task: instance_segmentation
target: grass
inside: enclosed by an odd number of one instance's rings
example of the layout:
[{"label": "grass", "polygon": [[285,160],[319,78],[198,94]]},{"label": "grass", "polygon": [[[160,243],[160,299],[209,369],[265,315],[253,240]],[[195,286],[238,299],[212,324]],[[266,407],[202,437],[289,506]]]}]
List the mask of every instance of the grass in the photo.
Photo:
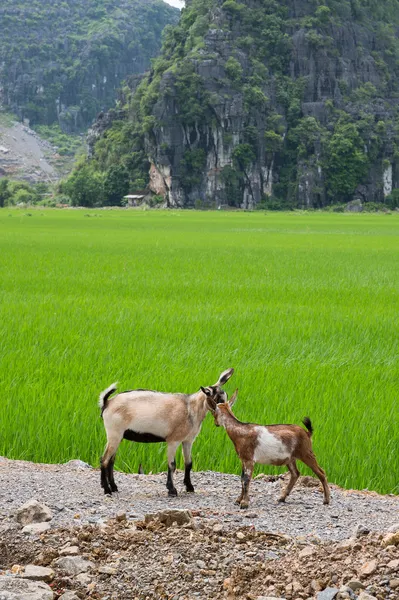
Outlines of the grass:
[{"label": "grass", "polygon": [[[168,391],[194,392],[202,385],[213,384],[222,370],[233,366],[237,371],[226,387],[230,393],[238,385],[240,393],[234,412],[243,420],[267,423],[298,422],[308,414],[314,425],[314,450],[330,481],[349,488],[367,488],[387,493],[398,493],[399,415],[397,398],[399,377],[399,214],[388,215],[104,211],[4,210],[0,211],[0,285],[2,316],[0,323],[1,398],[0,407],[0,456],[46,462],[62,462],[76,457],[97,465],[106,440],[96,401],[100,391],[116,380],[122,390],[143,387]],[[194,448],[194,468],[240,472],[233,445],[208,415]],[[141,461],[146,471],[166,470],[165,445],[139,445],[124,441],[118,453],[117,468],[136,472]],[[275,472],[271,467],[258,467],[258,471]]]}]

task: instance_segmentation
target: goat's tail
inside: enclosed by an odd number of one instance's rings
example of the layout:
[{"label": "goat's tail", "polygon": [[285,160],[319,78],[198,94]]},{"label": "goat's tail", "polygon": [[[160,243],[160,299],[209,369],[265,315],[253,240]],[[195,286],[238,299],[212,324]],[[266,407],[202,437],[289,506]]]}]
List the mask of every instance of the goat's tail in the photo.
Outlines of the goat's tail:
[{"label": "goat's tail", "polygon": [[110,386],[106,389],[100,393],[99,400],[99,406],[101,410],[101,415],[102,415],[107,406],[107,402],[111,394],[117,390],[117,381]]},{"label": "goat's tail", "polygon": [[305,417],[302,422],[304,424],[308,431],[309,436],[311,437],[313,433],[313,429],[311,421],[309,417]]}]

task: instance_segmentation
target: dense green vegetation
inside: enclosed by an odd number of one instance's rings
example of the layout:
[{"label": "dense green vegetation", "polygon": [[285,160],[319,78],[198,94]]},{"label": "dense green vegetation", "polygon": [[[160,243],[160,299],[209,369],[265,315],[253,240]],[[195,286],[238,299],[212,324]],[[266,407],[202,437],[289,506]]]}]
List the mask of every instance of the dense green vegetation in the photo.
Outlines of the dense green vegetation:
[{"label": "dense green vegetation", "polygon": [[0,80],[2,102],[16,112],[20,118],[29,118],[32,124],[51,124],[57,122],[67,131],[87,127],[99,111],[114,105],[116,89],[128,74],[144,72],[150,66],[150,59],[159,52],[161,33],[166,24],[177,22],[179,12],[160,0],[23,0],[5,1],[0,0]]},{"label": "dense green vegetation", "polygon": [[[309,413],[315,428],[314,443],[316,454],[331,480],[342,485],[398,493],[397,458],[399,443],[399,413],[397,409],[399,272],[398,216],[283,213],[68,211],[2,209],[0,213],[1,345],[0,455],[38,461],[65,461],[76,457],[97,465],[106,440],[96,401],[100,391],[118,379],[120,390],[140,387],[189,392],[214,382],[220,371],[233,365],[237,371],[226,389],[240,389],[236,416],[248,421],[298,423]],[[194,447],[194,468],[239,472],[239,462],[225,433],[208,417]],[[136,472],[141,461],[146,471],[167,469],[164,445],[141,445],[124,442],[116,462],[119,469]]]},{"label": "dense green vegetation", "polygon": [[[226,146],[231,142],[231,161],[220,175],[226,183],[226,202],[235,206],[242,201],[242,191],[255,164],[271,169],[276,173],[272,197],[265,195],[262,200],[263,206],[292,208],[305,201],[298,198],[298,187],[310,179],[311,197],[309,201],[313,207],[351,200],[360,183],[366,186],[362,193],[367,201],[382,201],[382,174],[388,164],[394,164],[394,174],[399,166],[399,39],[397,35],[399,20],[399,1],[393,0],[382,3],[375,0],[314,0],[300,3],[294,10],[291,0],[277,1],[193,0],[183,11],[179,24],[166,30],[161,54],[153,63],[153,68],[134,92],[124,89],[124,117],[115,120],[95,149],[94,158],[87,167],[91,173],[105,173],[111,164],[119,164],[129,172],[132,192],[148,183],[148,154],[157,162],[161,157],[164,164],[172,163],[178,147],[158,142],[169,118],[185,128],[187,138],[201,134],[200,141],[190,142],[176,167],[176,174],[187,197],[203,178],[209,131],[220,126],[220,115],[234,93],[243,106],[241,139],[234,143],[230,125],[222,125]],[[221,55],[228,47],[213,42],[209,36],[214,29],[228,35],[229,58]],[[202,74],[206,61],[223,66],[225,78]],[[350,85],[345,77],[350,62]],[[356,45],[348,50],[356,31]],[[169,106],[174,106],[172,114],[168,115]]]},{"label": "dense green vegetation", "polygon": [[41,183],[33,185],[23,181],[13,181],[4,177],[0,179],[0,208],[10,206],[14,206],[19,204],[26,205],[46,204],[43,200],[43,195],[48,193],[49,189],[48,185]]}]

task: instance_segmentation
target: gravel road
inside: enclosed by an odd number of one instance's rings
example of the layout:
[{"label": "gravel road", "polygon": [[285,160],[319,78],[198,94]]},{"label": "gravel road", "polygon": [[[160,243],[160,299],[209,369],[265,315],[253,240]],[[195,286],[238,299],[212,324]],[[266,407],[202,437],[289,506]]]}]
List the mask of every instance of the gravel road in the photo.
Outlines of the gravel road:
[{"label": "gravel road", "polygon": [[114,516],[118,513],[125,512],[128,519],[142,519],[145,514],[171,508],[189,509],[206,521],[220,521],[226,528],[253,525],[259,530],[297,536],[316,537],[324,541],[337,541],[350,537],[358,525],[366,526],[372,532],[385,531],[399,521],[399,498],[395,496],[382,496],[375,493],[343,490],[332,485],[332,502],[328,507],[322,504],[323,497],[317,481],[309,477],[302,478],[284,505],[277,502],[280,486],[287,482],[281,478],[270,482],[267,478],[254,480],[251,485],[251,503],[248,510],[241,510],[233,503],[240,490],[240,480],[238,476],[211,472],[193,473],[192,479],[197,493],[187,494],[184,490],[182,472],[176,472],[176,482],[180,495],[176,498],[168,498],[165,485],[167,474],[145,475],[115,473],[120,492],[110,498],[103,495],[99,482],[99,472],[79,461],[72,461],[63,465],[49,465],[10,460],[0,457],[0,531],[15,525],[14,515],[17,508],[32,498],[44,503],[54,512],[51,527],[70,525],[95,524]]}]

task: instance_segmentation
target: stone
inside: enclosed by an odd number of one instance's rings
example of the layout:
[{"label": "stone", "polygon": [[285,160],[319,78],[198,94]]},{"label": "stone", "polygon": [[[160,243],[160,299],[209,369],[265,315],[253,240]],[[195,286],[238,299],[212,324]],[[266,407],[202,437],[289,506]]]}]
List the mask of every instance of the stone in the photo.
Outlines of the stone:
[{"label": "stone", "polygon": [[399,523],[394,523],[394,524],[390,526],[387,530],[388,533],[395,533],[399,531]]},{"label": "stone", "polygon": [[58,600],[80,600],[76,593],[72,591],[68,591],[61,595]]},{"label": "stone", "polygon": [[358,538],[369,534],[370,532],[369,528],[361,524],[358,524],[353,531],[353,537]]},{"label": "stone", "polygon": [[392,578],[389,582],[389,585],[391,589],[397,589],[399,586],[399,579],[397,578],[393,579]]},{"label": "stone", "polygon": [[370,561],[362,565],[362,566],[359,571],[360,576],[369,576],[375,573],[377,569],[377,561],[374,559]]},{"label": "stone", "polygon": [[101,565],[98,569],[98,572],[101,574],[110,575],[108,576],[114,575],[117,573],[117,569],[106,565],[102,566]]},{"label": "stone", "polygon": [[306,547],[302,549],[299,553],[299,558],[306,558],[312,556],[316,553],[316,549],[312,546],[306,546]]},{"label": "stone", "polygon": [[399,568],[399,559],[393,559],[395,560],[391,560],[387,565],[388,568],[394,570],[398,570]]},{"label": "stone", "polygon": [[162,523],[169,527],[175,523],[179,526],[186,524],[193,524],[194,522],[193,517],[191,511],[182,509],[173,509],[169,510],[166,510],[155,513],[145,514],[145,523],[149,523],[157,519]]},{"label": "stone", "polygon": [[242,532],[240,531],[236,533],[236,535],[237,539],[241,541],[245,539],[245,534]]},{"label": "stone", "polygon": [[78,546],[74,546],[69,546],[65,548],[62,549],[59,554],[61,555],[59,556],[75,556],[79,554],[79,550]]},{"label": "stone", "polygon": [[74,459],[76,460],[71,460],[63,464],[68,467],[73,468],[80,470],[88,469],[92,469],[93,467],[87,463],[78,459]]},{"label": "stone", "polygon": [[213,532],[215,533],[219,533],[223,531],[223,524],[219,523],[213,526]]},{"label": "stone", "polygon": [[388,546],[392,545],[394,546],[399,545],[399,531],[396,531],[385,536],[382,541],[382,546]]},{"label": "stone", "polygon": [[116,521],[118,522],[122,522],[127,520],[126,512],[118,512],[116,516]]},{"label": "stone", "polygon": [[51,529],[51,525],[47,522],[44,522],[40,523],[33,523],[24,527],[23,527],[22,531],[24,534],[31,535],[39,535],[50,529]]},{"label": "stone", "polygon": [[89,585],[92,580],[92,577],[87,573],[81,573],[76,576],[76,581],[78,581],[81,585],[85,586]]},{"label": "stone", "polygon": [[39,581],[50,582],[54,579],[55,574],[52,568],[43,567],[31,564],[27,564],[24,573],[22,578]]},{"label": "stone", "polygon": [[353,589],[348,585],[344,585],[339,589],[339,593],[342,594],[344,594],[351,598],[354,598],[355,596]]},{"label": "stone", "polygon": [[54,596],[53,592],[49,586],[46,583],[33,581],[26,579],[0,575],[0,596],[1,600],[53,600]]},{"label": "stone", "polygon": [[361,592],[359,596],[358,595],[358,600],[377,600],[375,596],[371,595],[366,592]]},{"label": "stone", "polygon": [[345,211],[348,212],[362,212],[363,210],[363,206],[360,200],[356,199],[347,204],[345,207]]},{"label": "stone", "polygon": [[64,571],[69,575],[74,576],[86,572],[95,566],[93,562],[84,559],[80,556],[67,556],[59,558],[55,561],[55,565],[60,569]]},{"label": "stone", "polygon": [[365,587],[363,583],[358,580],[353,579],[353,580],[348,581],[346,585],[352,590],[355,591],[359,589],[364,589]]},{"label": "stone", "polygon": [[338,588],[327,587],[322,591],[318,592],[317,596],[317,600],[332,600],[336,597],[339,592]]},{"label": "stone", "polygon": [[15,516],[16,521],[22,525],[27,525],[33,523],[40,523],[52,520],[52,512],[45,504],[39,503],[36,499],[32,499],[27,502],[17,509]]}]

